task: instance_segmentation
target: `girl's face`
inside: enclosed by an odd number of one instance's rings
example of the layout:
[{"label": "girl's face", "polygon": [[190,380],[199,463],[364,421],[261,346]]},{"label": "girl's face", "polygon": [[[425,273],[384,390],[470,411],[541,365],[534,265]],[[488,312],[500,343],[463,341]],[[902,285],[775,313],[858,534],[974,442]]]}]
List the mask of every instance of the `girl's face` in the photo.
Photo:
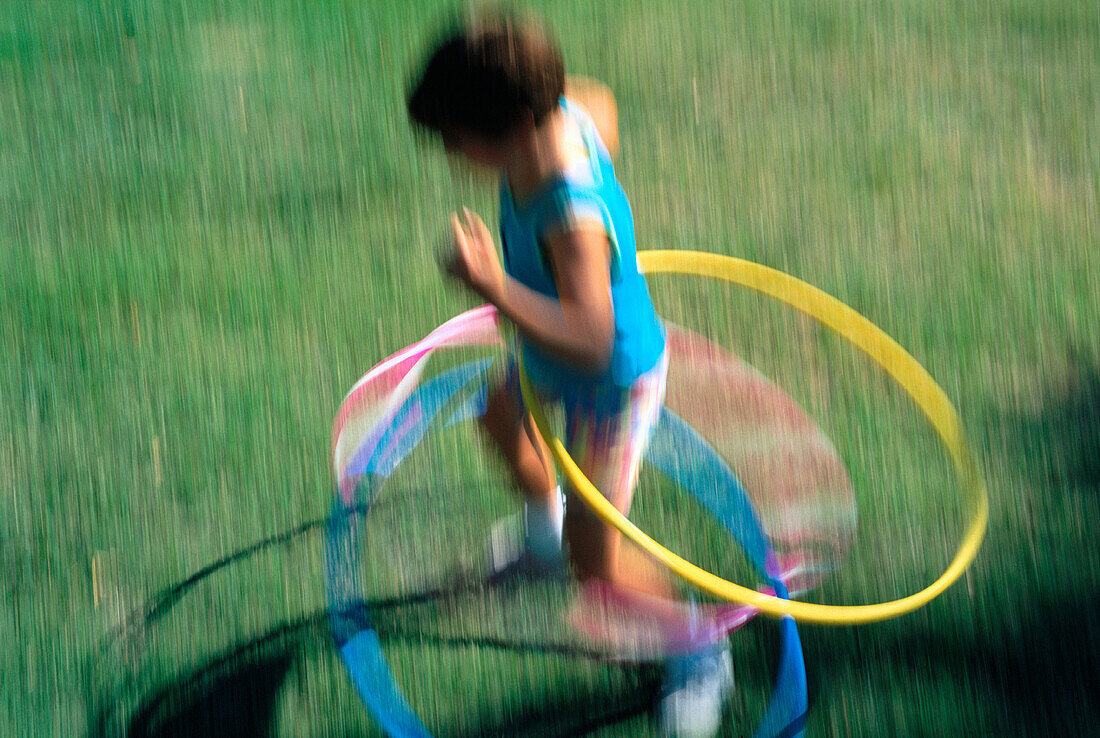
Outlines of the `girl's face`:
[{"label": "girl's face", "polygon": [[450,154],[459,154],[475,166],[496,170],[504,169],[507,158],[507,144],[470,131],[462,130],[443,132],[442,137],[445,150]]}]

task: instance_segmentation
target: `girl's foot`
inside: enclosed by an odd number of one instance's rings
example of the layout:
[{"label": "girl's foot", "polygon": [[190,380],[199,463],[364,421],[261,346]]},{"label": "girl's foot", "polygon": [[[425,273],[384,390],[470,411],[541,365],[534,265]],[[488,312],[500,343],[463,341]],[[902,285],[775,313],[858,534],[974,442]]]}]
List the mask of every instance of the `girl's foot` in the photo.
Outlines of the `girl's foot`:
[{"label": "girl's foot", "polygon": [[723,639],[718,642],[670,659],[666,663],[665,678],[659,705],[662,728],[665,735],[680,738],[709,738],[717,734],[720,727],[724,704],[733,686],[732,666],[728,643]]}]

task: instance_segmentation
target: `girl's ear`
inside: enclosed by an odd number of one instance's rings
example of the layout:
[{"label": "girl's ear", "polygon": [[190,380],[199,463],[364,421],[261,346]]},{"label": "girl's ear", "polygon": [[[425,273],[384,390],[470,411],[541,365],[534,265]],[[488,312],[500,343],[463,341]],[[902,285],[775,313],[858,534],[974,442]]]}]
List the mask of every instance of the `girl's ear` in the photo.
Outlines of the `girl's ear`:
[{"label": "girl's ear", "polygon": [[517,145],[522,146],[531,142],[534,140],[537,126],[535,125],[533,113],[528,110],[524,110],[520,115],[519,119],[506,140],[511,145]]},{"label": "girl's ear", "polygon": [[525,137],[533,135],[537,126],[536,127],[533,114],[530,110],[524,109],[521,114],[517,129],[518,134]]}]

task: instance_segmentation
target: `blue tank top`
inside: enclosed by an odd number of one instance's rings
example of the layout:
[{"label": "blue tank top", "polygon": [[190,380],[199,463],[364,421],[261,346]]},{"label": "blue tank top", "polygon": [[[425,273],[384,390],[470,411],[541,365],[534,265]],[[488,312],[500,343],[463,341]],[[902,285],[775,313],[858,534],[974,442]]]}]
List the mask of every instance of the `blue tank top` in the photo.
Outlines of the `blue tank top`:
[{"label": "blue tank top", "polygon": [[609,367],[599,373],[587,373],[556,358],[520,335],[519,340],[527,373],[537,385],[561,393],[589,395],[594,391],[629,387],[639,376],[655,366],[665,348],[665,336],[652,303],[645,280],[638,269],[633,218],[628,200],[616,177],[610,155],[585,111],[562,97],[561,105],[566,118],[576,122],[587,157],[543,186],[534,196],[520,203],[514,201],[505,181],[500,186],[500,225],[506,273],[529,288],[549,297],[558,298],[550,266],[545,254],[546,234],[571,228],[581,221],[593,220],[603,224],[610,244],[610,280],[615,332]]}]

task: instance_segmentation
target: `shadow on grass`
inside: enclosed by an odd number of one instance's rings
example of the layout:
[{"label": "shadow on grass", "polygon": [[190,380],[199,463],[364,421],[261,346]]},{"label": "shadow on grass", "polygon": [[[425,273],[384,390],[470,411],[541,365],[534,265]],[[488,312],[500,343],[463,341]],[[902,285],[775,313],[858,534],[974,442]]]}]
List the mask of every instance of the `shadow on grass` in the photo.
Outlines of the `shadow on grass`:
[{"label": "shadow on grass", "polygon": [[[1081,735],[1100,721],[1100,707],[1092,695],[1100,664],[1097,622],[1100,592],[1066,592],[1057,598],[1038,597],[1030,601],[1026,610],[1003,614],[1003,619],[980,622],[974,627],[954,627],[948,618],[938,618],[935,624],[914,625],[906,619],[851,629],[818,629],[805,632],[806,660],[812,695],[828,691],[835,672],[847,666],[852,673],[891,674],[914,685],[912,695],[914,709],[920,709],[920,684],[943,685],[956,690],[960,715],[970,705],[1003,735]],[[966,728],[957,716],[943,715],[947,735]],[[968,734],[983,734],[979,726],[972,726]]]},{"label": "shadow on grass", "polygon": [[[242,642],[203,665],[144,696],[134,714],[124,717],[126,738],[188,738],[202,736],[272,736],[280,690],[295,661],[330,646],[330,612],[322,610],[297,621],[285,623],[255,639]],[[576,693],[565,687],[541,691],[537,698],[513,705],[509,716],[499,716],[486,709],[472,718],[471,725],[449,735],[578,736],[648,712],[660,683],[658,668],[608,665],[633,672],[625,686],[605,691]],[[380,640],[471,649],[488,649],[526,654],[554,655],[588,659],[598,658],[594,653],[567,645],[500,637],[478,637],[432,632],[413,623],[404,627],[400,611],[454,595],[440,590],[431,596],[420,594],[365,604],[373,613],[385,616],[377,628]],[[109,715],[96,715],[89,735],[100,738],[116,734],[107,727],[113,722]]]},{"label": "shadow on grass", "polygon": [[[949,593],[945,599],[967,610],[956,614],[940,601],[931,606],[937,612],[852,629],[803,629],[811,694],[830,701],[834,675],[843,671],[878,675],[912,686],[913,709],[918,711],[922,685],[956,690],[959,714],[983,715],[990,725],[966,731],[961,717],[945,715],[946,734],[1047,735],[1091,735],[1100,723],[1100,702],[1095,699],[1095,685],[1100,674],[1100,588],[1097,581],[1098,555],[1089,542],[1096,521],[1087,519],[1100,488],[1100,369],[1078,362],[1071,379],[1046,389],[1031,413],[990,408],[988,438],[1003,432],[1005,470],[990,481],[994,503],[986,549],[980,556],[999,556],[970,572],[971,600]],[[1010,490],[998,489],[998,483],[1018,485]]]},{"label": "shadow on grass", "polygon": [[[89,738],[155,738],[213,736],[272,736],[283,684],[300,659],[333,648],[332,613],[324,608],[292,622],[283,622],[257,637],[238,643],[195,669],[178,674],[168,683],[145,688],[128,704],[117,695],[100,688],[89,716]],[[487,706],[479,712],[474,708],[469,724],[448,735],[482,735],[559,736],[582,735],[648,712],[661,680],[658,668],[610,664],[606,668],[624,670],[622,683],[593,693],[590,689],[573,691],[559,684],[512,704],[508,715],[498,715]],[[482,584],[460,579],[447,587],[362,603],[351,612],[340,613],[339,621],[362,625],[367,614],[382,641],[471,649],[486,649],[600,661],[600,654],[575,645],[502,635],[490,637],[440,631],[434,612],[452,598],[480,589]],[[188,590],[214,573],[272,546],[288,544],[323,527],[327,520],[317,520],[250,546],[207,566],[157,594],[109,636],[104,648],[127,654],[136,650],[127,639],[139,639],[188,594]]]},{"label": "shadow on grass", "polygon": [[1078,366],[1071,379],[1047,390],[1042,407],[1036,412],[1011,414],[1006,420],[1019,445],[1016,449],[1030,469],[1045,484],[1081,487],[1100,492],[1100,367],[1076,362]]},{"label": "shadow on grass", "polygon": [[184,684],[171,687],[154,696],[130,720],[126,735],[130,738],[165,738],[172,736],[271,736],[278,694],[295,656],[289,652],[266,655],[258,654],[239,663],[213,666],[187,678]]}]

